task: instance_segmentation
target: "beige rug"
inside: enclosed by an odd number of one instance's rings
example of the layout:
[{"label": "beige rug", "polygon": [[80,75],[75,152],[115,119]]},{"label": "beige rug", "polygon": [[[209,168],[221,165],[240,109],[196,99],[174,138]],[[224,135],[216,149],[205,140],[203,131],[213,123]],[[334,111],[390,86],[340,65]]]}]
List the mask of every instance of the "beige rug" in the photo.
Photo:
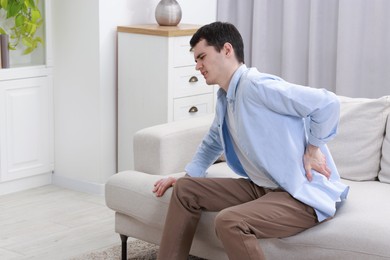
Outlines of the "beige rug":
[{"label": "beige rug", "polygon": [[[135,240],[128,242],[127,253],[127,260],[155,260],[157,255],[158,247],[157,245],[152,244],[139,240]],[[72,260],[121,260],[121,246],[117,245],[106,249],[84,254],[80,256],[69,259]],[[187,259],[196,260],[206,260],[201,258],[191,256]]]}]

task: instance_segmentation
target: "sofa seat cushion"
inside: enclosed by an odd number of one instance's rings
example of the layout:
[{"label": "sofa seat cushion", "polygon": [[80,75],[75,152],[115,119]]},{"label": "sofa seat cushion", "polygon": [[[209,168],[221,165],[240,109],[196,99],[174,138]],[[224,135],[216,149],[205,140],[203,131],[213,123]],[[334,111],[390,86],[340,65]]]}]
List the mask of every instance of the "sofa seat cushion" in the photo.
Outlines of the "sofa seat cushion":
[{"label": "sofa seat cushion", "polygon": [[[361,259],[361,255],[367,256],[367,259],[379,259],[390,258],[390,249],[388,246],[388,237],[390,237],[390,227],[387,222],[390,218],[390,203],[383,203],[383,198],[390,198],[390,184],[383,183],[376,181],[353,181],[342,179],[345,184],[350,186],[350,192],[347,199],[342,204],[339,208],[335,217],[329,221],[323,223],[311,229],[305,231],[295,236],[281,239],[265,239],[260,241],[268,259],[313,259],[313,254],[315,254],[317,259],[336,259],[342,251],[346,259]],[[201,239],[208,239],[210,243],[217,247],[221,246],[212,228],[207,228],[207,220],[200,232]],[[220,163],[210,168],[208,177],[215,176],[221,177],[224,174],[234,176],[234,173],[230,173],[226,163]],[[216,213],[210,212],[203,214],[202,219],[208,219],[211,225]]]},{"label": "sofa seat cushion", "polygon": [[[350,188],[349,196],[337,212],[336,216],[331,220],[291,237],[279,239],[269,239],[259,240],[268,259],[312,259],[313,254],[316,254],[316,259],[330,259],[339,256],[341,251],[345,259],[361,259],[362,254],[368,259],[381,259],[390,258],[390,249],[388,245],[388,237],[390,237],[390,227],[387,222],[390,218],[390,203],[382,203],[383,199],[390,198],[390,184],[373,181],[366,181],[362,182],[343,180]],[[169,189],[163,197],[157,198],[152,192],[153,184],[162,177],[133,171],[125,171],[112,176],[106,184],[106,203],[112,209],[147,225],[155,232],[162,232],[164,224],[172,189]],[[207,241],[208,246],[223,250],[220,242],[217,238],[214,231],[214,219],[217,213],[213,212],[204,212],[200,220],[194,242],[198,244]],[[237,177],[229,169],[225,162],[211,166],[208,172],[208,177]],[[179,173],[172,176],[181,176],[185,173]],[[148,234],[161,236],[161,234]]]},{"label": "sofa seat cushion", "polygon": [[[275,248],[275,244],[286,253],[294,254],[295,251],[305,252],[301,255],[307,255],[309,259],[316,251],[316,259],[333,259],[341,253],[346,257],[342,259],[381,259],[390,258],[390,251],[388,239],[390,236],[390,227],[387,222],[390,218],[390,203],[383,203],[383,198],[389,198],[390,194],[390,185],[376,181],[358,182],[354,181],[342,180],[346,184],[350,186],[350,192],[348,198],[339,209],[335,217],[329,221],[322,223],[295,236],[275,240],[269,246]],[[318,255],[320,251],[324,255]]]}]

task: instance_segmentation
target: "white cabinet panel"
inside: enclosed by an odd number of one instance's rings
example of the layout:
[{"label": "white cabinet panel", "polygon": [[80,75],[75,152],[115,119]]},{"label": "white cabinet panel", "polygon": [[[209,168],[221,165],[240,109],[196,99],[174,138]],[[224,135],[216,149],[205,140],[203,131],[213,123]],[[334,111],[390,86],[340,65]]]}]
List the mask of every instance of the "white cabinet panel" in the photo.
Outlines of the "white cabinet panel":
[{"label": "white cabinet panel", "polygon": [[50,77],[37,77],[35,78],[19,79],[0,82],[0,98],[1,102],[0,113],[0,137],[1,181],[7,181],[48,172],[53,169],[52,154],[52,117],[51,90]]}]

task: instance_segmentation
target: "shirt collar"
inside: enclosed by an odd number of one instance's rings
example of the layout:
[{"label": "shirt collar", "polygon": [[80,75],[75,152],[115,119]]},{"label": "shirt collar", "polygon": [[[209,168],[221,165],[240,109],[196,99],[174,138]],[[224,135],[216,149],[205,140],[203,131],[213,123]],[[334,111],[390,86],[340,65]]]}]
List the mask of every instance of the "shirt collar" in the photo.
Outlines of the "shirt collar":
[{"label": "shirt collar", "polygon": [[234,73],[231,80],[230,81],[227,94],[226,97],[229,100],[235,101],[236,91],[237,87],[240,79],[242,75],[247,69],[246,65],[244,64],[242,64]]}]

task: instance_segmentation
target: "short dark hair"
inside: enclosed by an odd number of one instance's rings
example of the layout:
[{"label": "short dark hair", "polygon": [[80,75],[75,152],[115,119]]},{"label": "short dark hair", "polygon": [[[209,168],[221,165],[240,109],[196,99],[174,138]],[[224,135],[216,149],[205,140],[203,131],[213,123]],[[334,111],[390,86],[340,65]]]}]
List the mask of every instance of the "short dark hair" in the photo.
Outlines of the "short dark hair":
[{"label": "short dark hair", "polygon": [[244,63],[244,46],[243,41],[241,35],[235,26],[229,23],[225,22],[214,22],[207,25],[202,26],[192,37],[190,41],[191,48],[194,48],[197,43],[202,39],[206,40],[206,41],[209,46],[213,46],[219,53],[223,47],[226,42],[230,43],[233,46],[237,60],[240,62]]}]

